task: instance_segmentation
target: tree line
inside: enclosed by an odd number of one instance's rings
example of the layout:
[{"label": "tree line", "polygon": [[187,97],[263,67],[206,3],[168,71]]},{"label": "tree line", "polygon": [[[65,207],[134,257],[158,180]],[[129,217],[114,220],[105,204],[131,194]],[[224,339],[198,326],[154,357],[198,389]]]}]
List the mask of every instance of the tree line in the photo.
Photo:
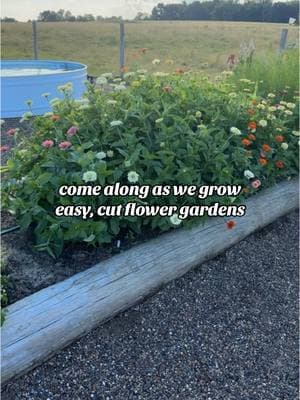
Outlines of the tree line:
[{"label": "tree line", "polygon": [[299,14],[299,4],[298,0],[294,0],[287,2],[272,2],[272,0],[250,0],[241,3],[237,0],[206,0],[202,1],[195,1],[191,3],[184,2],[180,4],[167,4],[159,3],[153,9],[149,19],[154,20],[211,20],[242,21],[265,22],[287,23],[290,17],[297,19]]}]

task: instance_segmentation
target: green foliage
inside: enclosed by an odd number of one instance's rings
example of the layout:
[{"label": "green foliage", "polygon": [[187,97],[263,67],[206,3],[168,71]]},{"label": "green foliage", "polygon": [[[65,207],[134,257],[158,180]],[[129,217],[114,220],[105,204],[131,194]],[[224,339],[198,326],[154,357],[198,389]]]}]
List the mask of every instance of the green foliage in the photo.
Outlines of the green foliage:
[{"label": "green foliage", "polygon": [[282,92],[286,99],[292,100],[294,95],[299,93],[299,54],[298,50],[289,50],[280,55],[278,54],[269,54],[268,56],[256,58],[251,64],[239,64],[235,70],[231,78],[231,82],[236,83],[239,89],[244,87],[243,83],[240,82],[240,79],[246,78],[258,84],[258,94],[263,96],[272,91]]},{"label": "green foliage", "polygon": [[5,319],[5,310],[4,308],[7,304],[8,300],[7,295],[6,288],[8,284],[8,277],[3,274],[4,270],[4,264],[5,266],[4,260],[4,256],[2,253],[0,261],[0,267],[1,287],[1,295],[0,293],[1,299],[1,319],[0,323],[2,327],[3,324]]},{"label": "green foliage", "polygon": [[[34,229],[37,250],[45,250],[54,256],[59,255],[67,242],[84,242],[94,245],[110,242],[124,231],[138,234],[148,227],[154,230],[167,230],[174,226],[169,217],[139,218],[135,217],[105,218],[96,217],[84,221],[78,218],[56,217],[53,212],[57,204],[89,205],[96,209],[99,205],[112,204],[124,204],[130,201],[142,202],[137,197],[108,198],[101,195],[96,197],[63,197],[58,194],[58,188],[62,185],[85,185],[84,177],[91,172],[98,177],[88,184],[108,185],[116,183],[129,184],[128,173],[134,171],[139,175],[138,184],[161,185],[191,184],[198,185],[243,185],[246,189],[238,199],[222,198],[223,205],[242,201],[256,191],[243,173],[250,169],[266,188],[278,180],[296,175],[298,171],[298,134],[295,130],[299,114],[294,103],[287,103],[283,94],[276,93],[264,99],[257,96],[255,83],[248,84],[246,91],[238,90],[225,80],[215,85],[197,74],[160,74],[146,76],[141,73],[124,75],[128,88],[124,90],[124,82],[113,81],[114,92],[107,93],[90,86],[83,101],[74,101],[65,87],[65,100],[54,102],[54,114],[48,113],[33,120],[34,135],[29,138],[16,133],[17,146],[7,164],[3,186],[3,203],[16,217],[23,230]],[[213,197],[202,200],[190,197],[177,197],[171,196],[163,199],[148,197],[143,204],[189,205],[194,204],[211,205],[220,199]],[[283,150],[282,143],[275,138],[281,134],[289,147]],[[257,126],[255,132],[248,127],[250,121],[255,121]],[[182,221],[183,226],[190,226],[196,218]],[[271,151],[263,152],[263,144],[269,144]],[[254,134],[246,147],[243,140]],[[280,108],[272,107],[280,101],[284,101]],[[283,169],[276,166],[277,161],[283,162]],[[61,142],[69,142],[65,148],[61,149]],[[67,133],[71,126],[73,130],[71,137]],[[105,83],[106,77],[102,77],[101,82]],[[262,166],[261,158],[266,160]]]}]

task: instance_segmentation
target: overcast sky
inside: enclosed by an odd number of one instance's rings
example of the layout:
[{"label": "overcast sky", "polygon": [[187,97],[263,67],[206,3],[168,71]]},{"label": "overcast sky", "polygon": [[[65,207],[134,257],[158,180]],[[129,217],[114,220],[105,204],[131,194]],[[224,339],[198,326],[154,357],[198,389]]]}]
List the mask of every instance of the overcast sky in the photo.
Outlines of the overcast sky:
[{"label": "overcast sky", "polygon": [[97,0],[1,0],[1,16],[13,17],[21,21],[25,21],[36,18],[40,12],[47,9],[56,11],[60,9],[70,10],[75,15],[90,13],[94,15],[110,16],[114,15],[126,18],[133,18],[139,11],[144,12],[150,12],[155,5],[160,2],[167,3],[171,3],[182,2],[178,0]]}]

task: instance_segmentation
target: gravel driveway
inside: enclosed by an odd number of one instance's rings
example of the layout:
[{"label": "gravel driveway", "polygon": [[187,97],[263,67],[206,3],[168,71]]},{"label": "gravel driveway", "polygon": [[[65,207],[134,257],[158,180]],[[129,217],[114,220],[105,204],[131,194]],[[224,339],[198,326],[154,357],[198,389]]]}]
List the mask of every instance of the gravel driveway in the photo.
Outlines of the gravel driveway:
[{"label": "gravel driveway", "polygon": [[108,400],[234,400],[298,400],[298,213],[294,212],[236,245],[218,257],[204,264],[168,285],[154,296],[96,329],[59,353],[50,360],[21,378],[7,385],[2,394],[2,400],[30,399],[35,400],[83,400],[87,399]]}]

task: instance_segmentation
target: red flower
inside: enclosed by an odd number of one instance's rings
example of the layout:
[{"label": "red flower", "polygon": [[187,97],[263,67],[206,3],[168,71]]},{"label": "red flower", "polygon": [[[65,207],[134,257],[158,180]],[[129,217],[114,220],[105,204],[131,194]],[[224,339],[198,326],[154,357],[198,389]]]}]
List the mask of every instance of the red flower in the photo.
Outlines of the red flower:
[{"label": "red flower", "polygon": [[250,140],[255,141],[256,140],[256,136],[253,134],[249,134],[248,137]]},{"label": "red flower", "polygon": [[50,148],[53,147],[54,143],[54,141],[49,139],[46,140],[45,139],[42,143],[42,146],[46,148]]},{"label": "red flower", "polygon": [[256,123],[257,122],[251,121],[248,123],[248,129],[251,130],[255,130],[257,126]]},{"label": "red flower", "polygon": [[1,153],[4,152],[9,151],[10,147],[8,145],[4,145],[0,147],[0,151]]},{"label": "red flower", "polygon": [[251,182],[251,186],[255,189],[258,189],[261,185],[261,181],[258,179],[256,179]]},{"label": "red flower", "polygon": [[72,146],[72,143],[68,141],[64,141],[60,143],[59,143],[58,147],[63,150],[66,149],[67,149]]},{"label": "red flower", "polygon": [[275,164],[276,166],[276,167],[280,169],[284,168],[285,165],[284,165],[283,161],[279,160],[278,161],[277,160]]},{"label": "red flower", "polygon": [[241,141],[244,146],[250,146],[252,142],[250,140],[246,139],[242,139]]},{"label": "red flower", "polygon": [[17,133],[18,129],[16,128],[13,128],[9,129],[6,133],[7,135],[12,136],[13,136]]},{"label": "red flower", "polygon": [[277,135],[275,138],[275,139],[278,143],[282,143],[284,141],[284,137],[281,135]]},{"label": "red flower", "polygon": [[264,158],[260,157],[259,159],[259,163],[263,166],[267,165],[268,164],[268,160],[267,160]]},{"label": "red flower", "polygon": [[52,121],[56,121],[60,120],[60,116],[58,115],[52,115],[51,118]]},{"label": "red flower", "polygon": [[272,150],[270,146],[267,144],[263,144],[262,147],[263,151],[266,153],[270,152]]},{"label": "red flower", "polygon": [[232,220],[230,220],[226,222],[227,228],[228,229],[230,230],[233,229],[236,224],[236,222]]}]

